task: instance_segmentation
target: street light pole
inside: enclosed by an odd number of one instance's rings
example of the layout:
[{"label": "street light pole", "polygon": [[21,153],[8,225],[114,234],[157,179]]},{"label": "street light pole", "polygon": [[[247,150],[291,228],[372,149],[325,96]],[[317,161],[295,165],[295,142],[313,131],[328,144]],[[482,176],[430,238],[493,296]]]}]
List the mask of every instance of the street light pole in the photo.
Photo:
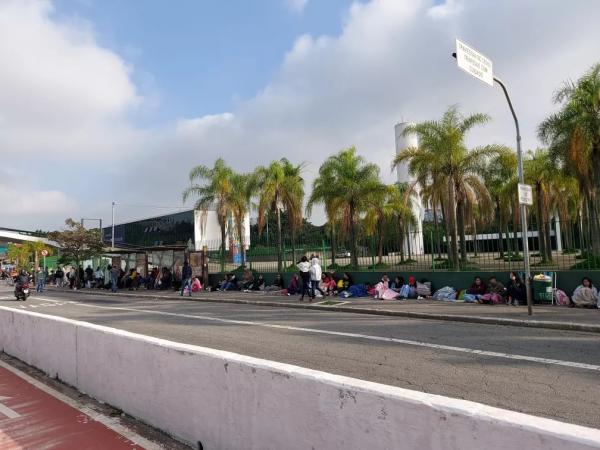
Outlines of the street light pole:
[{"label": "street light pole", "polygon": [[112,204],[112,233],[111,244],[111,248],[114,248],[115,246],[115,226],[114,222],[115,212],[115,201],[113,201]]},{"label": "street light pole", "polygon": [[[520,204],[520,214],[522,229],[522,240],[524,260],[525,270],[525,279],[528,311],[528,315],[532,315],[532,301],[530,289],[530,283],[531,279],[529,255],[527,216],[525,204]],[[521,139],[519,123],[505,84],[495,76],[494,81],[499,85],[500,85],[504,93],[514,120],[516,129],[518,168],[519,183],[524,184],[523,159],[521,144]]]},{"label": "street light pole", "polygon": [[[532,315],[532,301],[530,289],[531,276],[530,269],[527,220],[526,205],[520,202],[520,213],[522,233],[522,242],[524,259],[526,294],[527,299],[528,315]],[[519,183],[524,185],[523,159],[521,145],[521,139],[519,123],[506,87],[502,81],[496,77],[492,78],[502,89],[504,93],[514,120],[516,129],[518,168]],[[488,81],[479,74],[474,77],[479,78],[491,85],[494,83]],[[452,57],[458,60],[457,53],[452,53]],[[486,59],[486,58],[479,54],[480,59]],[[491,61],[489,64],[491,76]],[[457,51],[459,43],[457,39]],[[476,53],[472,49],[471,53]],[[459,61],[459,67],[461,66]]]}]

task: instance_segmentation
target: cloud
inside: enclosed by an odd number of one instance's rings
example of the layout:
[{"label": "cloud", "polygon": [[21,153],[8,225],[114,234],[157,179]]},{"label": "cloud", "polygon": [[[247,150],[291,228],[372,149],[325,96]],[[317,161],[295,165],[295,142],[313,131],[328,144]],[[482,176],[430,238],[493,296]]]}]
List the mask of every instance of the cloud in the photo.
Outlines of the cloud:
[{"label": "cloud", "polygon": [[286,0],[286,2],[289,8],[293,11],[299,13],[303,11],[308,3],[308,0]]},{"label": "cloud", "polygon": [[[597,2],[532,1],[508,0],[502,2],[449,0],[441,4],[432,0],[376,0],[353,3],[344,16],[342,31],[336,36],[299,35],[270,81],[254,97],[239,101],[232,110],[199,117],[179,117],[159,127],[141,130],[132,125],[128,116],[146,101],[130,78],[132,69],[122,57],[97,45],[89,24],[56,22],[50,3],[27,0],[4,0],[0,5],[0,152],[26,148],[36,160],[27,168],[44,182],[42,190],[68,192],[78,204],[81,215],[110,219],[110,202],[181,206],[181,190],[186,186],[188,169],[197,164],[210,165],[219,156],[240,171],[250,171],[257,165],[284,156],[296,162],[309,162],[306,178],[309,185],[323,159],[352,144],[369,160],[379,164],[385,181],[395,180],[389,166],[394,153],[394,123],[403,120],[420,121],[439,117],[448,106],[459,103],[463,111],[490,113],[494,122],[471,133],[469,144],[503,143],[514,146],[514,125],[501,90],[489,87],[460,71],[451,57],[456,36],[477,48],[493,60],[495,73],[507,83],[520,120],[524,149],[537,147],[536,126],[552,110],[551,95],[563,80],[580,76],[600,56],[600,29],[596,23],[600,8]],[[165,211],[118,208],[119,220],[155,214]],[[15,52],[9,42],[21,42],[23,51]],[[57,212],[54,222],[59,227],[65,216]],[[323,213],[316,213],[312,220],[321,222]],[[50,166],[53,175],[41,174]]]},{"label": "cloud", "polygon": [[0,3],[0,139],[0,145],[3,150],[15,153],[35,151],[51,148],[65,155],[91,148],[107,148],[94,143],[103,141],[105,135],[116,137],[128,113],[139,105],[142,100],[130,78],[131,67],[115,53],[102,48],[95,41],[91,25],[80,19],[61,23],[53,17],[53,4],[46,0],[5,0]]}]

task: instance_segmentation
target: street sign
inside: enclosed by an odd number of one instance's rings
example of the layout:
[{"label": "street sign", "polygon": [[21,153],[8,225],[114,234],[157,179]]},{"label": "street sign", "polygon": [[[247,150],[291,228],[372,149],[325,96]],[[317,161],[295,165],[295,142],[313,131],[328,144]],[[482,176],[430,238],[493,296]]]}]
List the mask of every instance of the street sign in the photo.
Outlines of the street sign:
[{"label": "street sign", "polygon": [[530,185],[518,183],[518,189],[519,203],[522,205],[529,205],[529,206],[533,205],[533,199],[532,188]]},{"label": "street sign", "polygon": [[49,253],[48,250],[44,249],[41,251],[41,255],[45,257],[46,255],[47,257]]},{"label": "street sign", "polygon": [[456,58],[458,67],[491,86],[493,86],[493,78],[492,61],[474,49],[456,38]]}]

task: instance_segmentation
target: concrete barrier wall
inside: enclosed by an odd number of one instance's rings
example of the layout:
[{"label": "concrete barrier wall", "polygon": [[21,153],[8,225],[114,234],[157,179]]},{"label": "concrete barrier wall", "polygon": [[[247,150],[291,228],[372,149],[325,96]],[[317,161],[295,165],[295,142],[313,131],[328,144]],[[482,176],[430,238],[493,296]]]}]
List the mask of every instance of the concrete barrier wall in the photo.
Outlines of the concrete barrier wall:
[{"label": "concrete barrier wall", "polygon": [[458,449],[583,449],[600,448],[600,431],[503,410],[475,403],[383,385],[201,347],[177,343],[100,326],[29,312],[0,307],[0,347],[3,351],[71,384],[83,392],[108,403],[196,447],[200,441],[205,449],[437,449],[441,450]]}]

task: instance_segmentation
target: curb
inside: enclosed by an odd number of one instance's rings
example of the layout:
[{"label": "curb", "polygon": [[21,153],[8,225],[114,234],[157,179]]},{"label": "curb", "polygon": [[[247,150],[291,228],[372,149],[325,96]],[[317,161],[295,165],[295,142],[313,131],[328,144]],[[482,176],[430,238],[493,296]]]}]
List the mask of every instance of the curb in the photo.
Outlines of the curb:
[{"label": "curb", "polygon": [[[188,298],[188,300],[199,302],[241,304],[272,307],[278,307],[349,313],[384,316],[402,317],[429,320],[509,326],[585,332],[594,333],[600,333],[600,325],[567,322],[545,321],[474,316],[440,314],[365,308],[357,307],[331,306],[311,304],[291,303],[283,303],[272,301],[249,300],[226,298],[221,299],[196,297]],[[161,295],[140,295],[119,292],[115,295],[122,297],[145,298],[160,300],[173,300],[173,297]],[[102,294],[80,290],[74,291],[56,291],[52,288],[53,292],[61,292],[72,294],[97,295],[105,295],[109,298],[111,295]]]}]

